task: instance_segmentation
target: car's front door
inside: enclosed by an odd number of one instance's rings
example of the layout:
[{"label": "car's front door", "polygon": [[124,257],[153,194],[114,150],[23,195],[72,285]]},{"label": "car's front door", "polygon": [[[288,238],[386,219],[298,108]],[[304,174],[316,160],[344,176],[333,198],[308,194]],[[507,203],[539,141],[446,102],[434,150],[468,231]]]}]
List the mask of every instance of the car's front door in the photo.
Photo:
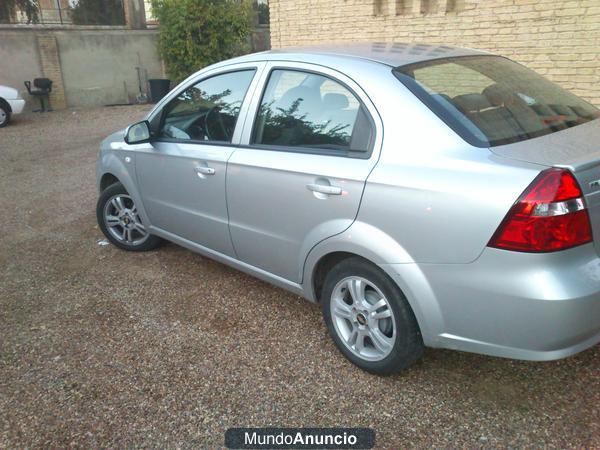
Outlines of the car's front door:
[{"label": "car's front door", "polygon": [[357,214],[366,178],[376,162],[381,141],[381,123],[373,106],[355,83],[340,73],[317,66],[297,63],[271,62],[265,69],[262,96],[256,95],[251,105],[242,138],[242,145],[228,161],[227,196],[230,219],[230,231],[236,254],[240,260],[290,281],[300,282],[304,260],[309,250],[319,241],[343,231],[351,225]]},{"label": "car's front door", "polygon": [[228,218],[225,194],[226,167],[242,128],[237,122],[247,93],[252,88],[259,66],[255,64],[204,75],[180,91],[160,112],[161,116],[152,122],[157,124],[156,135],[151,144],[143,148],[136,156],[136,171],[145,209],[152,226],[210,249],[230,256],[234,253],[228,229]]}]

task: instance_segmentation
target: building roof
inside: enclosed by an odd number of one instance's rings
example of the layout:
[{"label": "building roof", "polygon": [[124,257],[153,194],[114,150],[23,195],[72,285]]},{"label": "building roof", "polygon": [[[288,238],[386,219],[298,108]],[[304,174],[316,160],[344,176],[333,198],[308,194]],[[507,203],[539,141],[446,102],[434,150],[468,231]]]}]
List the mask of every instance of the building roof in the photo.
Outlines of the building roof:
[{"label": "building roof", "polygon": [[477,55],[485,55],[490,53],[477,50],[443,45],[436,45],[412,43],[390,43],[374,42],[372,43],[354,43],[323,45],[300,47],[290,47],[268,51],[263,53],[281,56],[288,56],[302,54],[340,56],[374,61],[394,67],[436,59],[450,57]]}]

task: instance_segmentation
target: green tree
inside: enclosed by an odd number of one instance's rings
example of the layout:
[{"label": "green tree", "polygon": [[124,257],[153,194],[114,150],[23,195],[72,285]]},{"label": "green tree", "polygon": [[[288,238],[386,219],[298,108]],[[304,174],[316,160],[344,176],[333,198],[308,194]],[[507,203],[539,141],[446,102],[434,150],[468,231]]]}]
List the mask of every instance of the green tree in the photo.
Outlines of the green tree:
[{"label": "green tree", "polygon": [[257,12],[258,19],[258,23],[262,25],[263,24],[265,25],[270,23],[270,16],[269,7],[268,3],[264,0],[254,0],[254,7]]},{"label": "green tree", "polygon": [[27,23],[35,23],[39,22],[39,6],[37,0],[0,0],[0,23],[6,23],[11,22],[17,11],[19,11],[25,14],[27,18]]},{"label": "green tree", "polygon": [[160,54],[165,62],[168,74],[175,81],[180,81],[192,73],[210,64],[245,53],[250,49],[248,39],[252,29],[252,16],[251,3],[238,0],[151,0],[152,10],[160,25],[158,46]]},{"label": "green tree", "polygon": [[123,4],[122,0],[79,0],[71,10],[71,17],[74,24],[81,25],[124,25],[125,23]]}]

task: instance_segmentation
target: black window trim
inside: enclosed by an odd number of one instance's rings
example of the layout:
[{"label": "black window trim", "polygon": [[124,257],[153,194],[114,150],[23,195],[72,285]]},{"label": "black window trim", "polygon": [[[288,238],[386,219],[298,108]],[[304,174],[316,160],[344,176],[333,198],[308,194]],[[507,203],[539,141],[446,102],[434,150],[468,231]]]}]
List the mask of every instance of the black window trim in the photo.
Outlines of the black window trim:
[{"label": "black window trim", "polygon": [[[164,112],[167,106],[178,97],[181,93],[194,86],[200,83],[215,77],[232,73],[248,71],[254,72],[253,76],[242,100],[242,107],[246,102],[251,86],[255,79],[259,70],[259,66],[250,66],[248,67],[243,67],[231,68],[218,73],[214,73],[202,78],[193,80],[188,84],[180,89],[161,109],[157,114],[159,117],[159,124],[157,132],[161,130],[164,124],[165,116]],[[231,142],[206,140],[188,139],[183,139],[152,136],[152,142],[178,143],[191,144],[200,144],[216,146],[239,147],[239,145]],[[237,128],[240,115],[238,114],[234,128],[234,135]]]},{"label": "black window trim", "polygon": [[[360,96],[349,86],[344,82],[330,75],[314,70],[302,68],[275,65],[271,67],[263,83],[251,124],[251,132],[249,140],[249,144],[240,146],[245,148],[290,153],[309,154],[327,156],[343,157],[355,159],[370,159],[372,155],[376,139],[377,127],[371,113],[368,109]],[[281,70],[294,72],[298,72],[320,76],[339,84],[350,92],[356,99],[365,113],[372,131],[370,140],[367,151],[338,150],[328,148],[293,146],[289,146],[266,144],[260,144],[254,143],[258,118],[263,99],[272,76],[275,70]]]}]

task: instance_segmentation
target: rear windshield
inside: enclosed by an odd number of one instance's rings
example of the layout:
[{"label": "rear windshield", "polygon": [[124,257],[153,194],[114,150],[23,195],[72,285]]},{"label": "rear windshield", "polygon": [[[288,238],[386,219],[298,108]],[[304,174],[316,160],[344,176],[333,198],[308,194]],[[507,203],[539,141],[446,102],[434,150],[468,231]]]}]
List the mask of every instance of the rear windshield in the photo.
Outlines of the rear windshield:
[{"label": "rear windshield", "polygon": [[471,56],[441,59],[394,68],[394,75],[434,112],[469,143],[481,147],[496,146],[530,139],[582,124],[600,117],[600,110],[525,67],[502,57],[494,56]]}]

